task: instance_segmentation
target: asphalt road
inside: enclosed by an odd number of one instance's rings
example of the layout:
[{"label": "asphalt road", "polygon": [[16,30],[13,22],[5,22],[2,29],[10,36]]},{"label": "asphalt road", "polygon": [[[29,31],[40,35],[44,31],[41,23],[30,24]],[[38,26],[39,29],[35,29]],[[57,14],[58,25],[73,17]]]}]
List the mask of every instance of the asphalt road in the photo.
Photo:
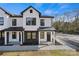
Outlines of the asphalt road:
[{"label": "asphalt road", "polygon": [[[56,35],[57,40],[63,41],[62,42],[66,43],[67,46],[71,46],[72,48],[79,50],[79,35],[61,34],[61,33],[58,33]],[[72,46],[71,46],[72,45]]]}]

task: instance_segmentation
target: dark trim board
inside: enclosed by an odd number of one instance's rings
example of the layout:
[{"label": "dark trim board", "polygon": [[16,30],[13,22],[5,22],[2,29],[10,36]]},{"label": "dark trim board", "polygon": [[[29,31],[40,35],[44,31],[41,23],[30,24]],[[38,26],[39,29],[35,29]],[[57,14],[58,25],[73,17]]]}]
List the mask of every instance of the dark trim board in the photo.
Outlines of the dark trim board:
[{"label": "dark trim board", "polygon": [[[38,40],[39,42],[38,37],[38,31],[25,31],[24,34],[24,39],[25,37],[24,42],[23,44],[26,45],[38,45]],[[30,32],[31,34],[31,39],[27,39],[27,33]],[[36,33],[36,39],[32,39],[32,34],[33,32]]]},{"label": "dark trim board", "polygon": [[23,31],[25,29],[22,27],[10,27],[3,30],[4,31]]}]

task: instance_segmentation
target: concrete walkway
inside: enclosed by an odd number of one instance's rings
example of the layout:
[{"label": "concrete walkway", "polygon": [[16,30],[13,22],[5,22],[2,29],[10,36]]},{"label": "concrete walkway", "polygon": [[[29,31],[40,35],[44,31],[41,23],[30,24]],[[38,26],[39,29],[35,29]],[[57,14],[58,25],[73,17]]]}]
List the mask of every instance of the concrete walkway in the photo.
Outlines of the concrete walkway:
[{"label": "concrete walkway", "polygon": [[74,50],[76,49],[72,49],[72,48],[65,45],[36,45],[26,46],[14,45],[12,46],[0,46],[0,51],[17,51],[30,50]]}]

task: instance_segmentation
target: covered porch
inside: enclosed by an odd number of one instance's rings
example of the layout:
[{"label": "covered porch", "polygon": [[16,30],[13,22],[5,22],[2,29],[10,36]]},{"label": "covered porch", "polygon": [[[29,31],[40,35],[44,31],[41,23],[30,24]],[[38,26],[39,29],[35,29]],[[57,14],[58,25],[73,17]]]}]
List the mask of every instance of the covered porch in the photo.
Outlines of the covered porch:
[{"label": "covered porch", "polygon": [[39,32],[38,30],[39,34],[38,36],[39,38],[39,44],[55,44],[55,29],[54,28],[46,27],[42,27],[44,28],[39,28]]},{"label": "covered porch", "polygon": [[24,30],[23,32],[24,29],[21,27],[9,27],[11,28],[4,29],[4,43],[5,45],[12,44],[18,44],[22,45],[23,43],[24,36],[23,38],[24,34]]}]

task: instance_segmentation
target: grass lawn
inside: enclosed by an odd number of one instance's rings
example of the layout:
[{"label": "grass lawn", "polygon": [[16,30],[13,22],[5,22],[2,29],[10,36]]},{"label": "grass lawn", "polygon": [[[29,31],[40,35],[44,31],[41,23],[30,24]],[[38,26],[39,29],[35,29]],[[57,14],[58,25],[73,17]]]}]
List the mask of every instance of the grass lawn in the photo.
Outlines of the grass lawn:
[{"label": "grass lawn", "polygon": [[49,51],[19,51],[15,52],[17,51],[11,52],[0,52],[0,55],[3,56],[79,56],[79,52],[77,51],[64,50],[53,50]]}]

